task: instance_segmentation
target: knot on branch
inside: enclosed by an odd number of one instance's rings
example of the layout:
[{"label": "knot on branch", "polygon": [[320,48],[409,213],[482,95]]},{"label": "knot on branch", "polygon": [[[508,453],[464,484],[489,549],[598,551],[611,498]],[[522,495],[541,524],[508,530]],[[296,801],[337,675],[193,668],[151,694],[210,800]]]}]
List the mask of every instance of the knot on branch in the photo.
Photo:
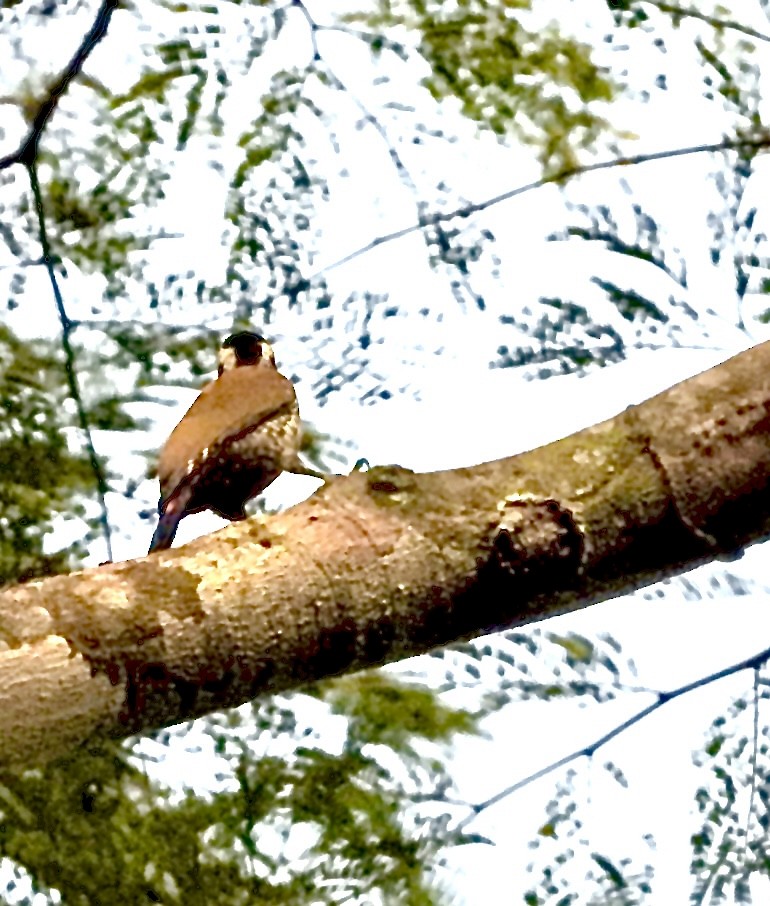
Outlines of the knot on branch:
[{"label": "knot on branch", "polygon": [[497,558],[499,567],[513,574],[524,575],[533,574],[548,563],[549,569],[557,568],[560,573],[568,572],[572,574],[579,570],[583,554],[583,534],[577,524],[573,513],[553,499],[542,499],[515,495],[504,499],[498,507],[500,516],[492,543],[492,549]]},{"label": "knot on branch", "polygon": [[584,536],[573,513],[555,500],[516,495],[510,495],[498,505],[498,520],[491,525],[486,545],[487,557],[479,566],[479,580],[486,593],[507,600],[509,609],[511,595],[515,600],[515,611],[521,613],[543,596],[566,590],[577,582],[581,573],[584,553]]},{"label": "knot on branch", "polygon": [[397,505],[406,502],[415,485],[414,474],[412,470],[396,465],[372,467],[366,474],[368,490],[376,503],[383,505]]}]

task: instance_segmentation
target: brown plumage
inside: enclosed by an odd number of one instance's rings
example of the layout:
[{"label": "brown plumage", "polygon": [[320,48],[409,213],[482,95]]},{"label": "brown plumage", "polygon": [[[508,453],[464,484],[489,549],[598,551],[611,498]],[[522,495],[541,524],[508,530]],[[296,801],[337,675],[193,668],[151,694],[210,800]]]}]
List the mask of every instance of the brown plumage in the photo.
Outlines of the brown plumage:
[{"label": "brown plumage", "polygon": [[188,514],[210,509],[227,519],[245,519],[244,503],[263,491],[283,470],[325,478],[300,462],[298,455],[301,439],[301,423],[293,384],[277,371],[271,345],[258,334],[243,332],[227,338],[220,352],[219,376],[205,388],[173,431],[161,453],[158,468],[161,492],[159,522],[151,543],[150,552],[169,547],[173,540],[179,521]]}]

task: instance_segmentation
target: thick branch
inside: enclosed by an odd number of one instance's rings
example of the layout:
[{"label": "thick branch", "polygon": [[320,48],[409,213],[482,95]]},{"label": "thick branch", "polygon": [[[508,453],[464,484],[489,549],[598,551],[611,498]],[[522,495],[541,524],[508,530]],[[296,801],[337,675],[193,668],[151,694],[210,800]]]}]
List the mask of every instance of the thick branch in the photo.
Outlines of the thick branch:
[{"label": "thick branch", "polygon": [[172,552],[4,590],[0,595],[0,632],[8,648],[0,654],[0,760],[27,763],[56,755],[96,733],[119,737],[241,703],[259,694],[295,687],[311,680],[420,653],[449,642],[573,610],[647,584],[719,556],[735,557],[745,545],[770,535],[770,344],[764,344],[601,424],[529,453],[471,468],[419,475],[391,466],[337,480],[303,504],[270,519],[251,519]]}]

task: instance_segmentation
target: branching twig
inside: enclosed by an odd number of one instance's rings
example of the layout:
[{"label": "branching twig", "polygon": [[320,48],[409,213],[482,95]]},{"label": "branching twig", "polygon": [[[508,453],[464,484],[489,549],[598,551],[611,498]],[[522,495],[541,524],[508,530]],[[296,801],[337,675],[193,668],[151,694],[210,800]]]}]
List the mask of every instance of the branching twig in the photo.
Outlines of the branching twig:
[{"label": "branching twig", "polygon": [[460,822],[457,829],[461,830],[481,812],[533,782],[582,757],[589,757],[612,740],[662,707],[675,699],[746,669],[757,670],[770,659],[770,647],[742,661],[668,692],[659,692],[654,702],[594,741],[533,773],[482,802],[471,806],[471,813]]},{"label": "branching twig", "polygon": [[[292,0],[292,5],[300,9],[308,23],[311,33],[314,62],[324,62],[331,86],[348,95],[367,123],[373,127],[383,141],[389,157],[401,181],[413,195],[417,195],[417,187],[409,171],[388,135],[387,131],[381,122],[351,90],[335,72],[321,54],[318,44],[317,36],[320,31],[332,30],[318,24],[313,18],[302,0]],[[419,204],[417,214],[420,219]]]},{"label": "branching twig", "polygon": [[86,35],[72,58],[57,81],[49,90],[46,97],[41,103],[28,132],[20,146],[15,152],[0,159],[0,171],[20,162],[29,167],[36,158],[38,142],[52,113],[69,84],[80,72],[86,60],[96,45],[105,35],[113,12],[120,4],[120,0],[103,0],[92,27]]},{"label": "branching twig", "polygon": [[74,352],[70,340],[73,324],[68,317],[56,276],[45,221],[43,202],[37,171],[37,153],[40,138],[59,100],[73,79],[77,76],[96,45],[105,35],[113,12],[118,8],[120,0],[103,0],[91,29],[85,35],[80,45],[56,82],[48,91],[32,121],[29,131],[16,151],[0,159],[0,171],[14,164],[22,164],[28,170],[35,209],[37,213],[39,236],[42,249],[42,259],[51,283],[62,332],[62,346],[69,392],[76,406],[79,424],[84,436],[90,464],[96,483],[101,513],[100,519],[109,561],[113,558],[108,512],[106,502],[107,483],[95,449],[77,378]]},{"label": "branching twig", "polygon": [[75,403],[80,427],[83,433],[90,464],[96,483],[101,512],[100,520],[107,550],[107,556],[110,562],[113,558],[108,512],[106,503],[107,483],[94,446],[87,415],[83,403],[77,377],[74,352],[70,340],[73,324],[68,317],[56,276],[45,224],[42,196],[38,179],[36,162],[33,158],[26,166],[29,174],[31,187],[38,218],[39,235],[43,254],[42,258],[51,283],[62,331],[61,335],[62,347],[65,358],[65,368],[70,395]]},{"label": "branching twig", "polygon": [[[324,72],[329,85],[348,96],[361,113],[366,123],[374,128],[382,140],[400,181],[415,200],[416,218],[421,227],[438,227],[438,218],[426,218],[422,212],[428,206],[420,200],[417,185],[384,125],[338,75],[321,52],[318,40],[319,33],[326,31],[339,31],[360,40],[366,40],[366,33],[353,33],[348,30],[319,24],[312,16],[303,0],[291,0],[291,6],[299,9],[307,21],[310,31],[313,63],[323,62],[325,67]],[[449,243],[444,233],[437,230],[437,237],[431,237],[426,233],[424,237],[427,248],[443,238],[448,251]],[[468,271],[462,271],[458,283],[462,282],[469,294],[476,296],[471,286]],[[324,270],[313,276],[318,277]]]},{"label": "branching twig", "polygon": [[724,139],[720,142],[629,156],[623,156],[590,164],[569,167],[530,183],[507,191],[481,202],[464,205],[451,211],[422,218],[420,222],[380,236],[329,265],[322,268],[310,277],[311,282],[388,242],[393,241],[457,217],[466,218],[500,203],[553,183],[558,183],[582,174],[623,166],[627,166],[700,153],[751,148],[761,148],[770,147],[770,134],[750,138],[738,138]]}]

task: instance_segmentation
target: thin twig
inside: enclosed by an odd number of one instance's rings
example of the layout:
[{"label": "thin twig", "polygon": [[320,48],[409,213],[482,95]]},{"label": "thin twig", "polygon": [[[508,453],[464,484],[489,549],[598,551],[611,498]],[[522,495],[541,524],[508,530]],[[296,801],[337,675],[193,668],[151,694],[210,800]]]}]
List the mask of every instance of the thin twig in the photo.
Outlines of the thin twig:
[{"label": "thin twig", "polygon": [[694,8],[688,7],[681,7],[658,0],[641,0],[657,8],[662,12],[670,14],[675,17],[692,18],[703,21],[718,31],[723,29],[734,30],[762,41],[770,42],[770,36],[755,30],[735,20],[723,19],[708,15]]},{"label": "thin twig", "polygon": [[753,730],[751,763],[752,767],[750,792],[749,801],[746,819],[745,836],[745,848],[749,849],[749,836],[752,813],[756,794],[758,763],[757,765],[758,751],[759,721],[759,666],[755,666],[754,671],[753,698]]},{"label": "thin twig", "polygon": [[322,57],[318,43],[317,36],[319,32],[326,29],[315,21],[309,12],[303,0],[293,0],[292,5],[300,9],[308,23],[311,33],[314,62],[324,62],[332,87],[348,95],[359,110],[366,121],[377,131],[384,143],[388,154],[397,172],[400,179],[413,194],[417,193],[417,188],[408,169],[404,163],[395,146],[391,141],[384,126],[357,96],[350,89],[331,67],[328,60]]},{"label": "thin twig", "polygon": [[655,701],[588,745],[573,752],[544,767],[482,802],[471,806],[471,813],[459,823],[457,829],[461,830],[481,812],[533,782],[582,757],[589,757],[612,740],[668,703],[695,690],[747,669],[756,670],[770,658],[770,647],[742,661],[668,692],[658,692]]},{"label": "thin twig", "polygon": [[310,282],[314,282],[326,274],[346,264],[384,244],[458,217],[465,218],[498,204],[550,184],[562,182],[579,175],[622,166],[628,166],[701,153],[750,148],[761,148],[770,147],[770,134],[750,138],[723,139],[721,142],[615,158],[590,164],[569,167],[530,183],[507,191],[481,202],[464,205],[448,212],[424,217],[417,223],[378,237],[329,265],[322,268],[310,277]]},{"label": "thin twig", "polygon": [[107,483],[95,449],[77,378],[75,356],[69,337],[74,327],[66,312],[54,267],[54,262],[45,223],[45,216],[37,169],[37,154],[39,142],[45,128],[60,99],[73,79],[77,76],[96,45],[105,36],[113,11],[118,8],[120,0],[103,0],[91,29],[87,32],[75,53],[40,105],[28,132],[17,151],[0,159],[0,171],[16,164],[22,164],[28,171],[35,209],[37,213],[39,236],[43,254],[42,259],[51,283],[62,332],[61,339],[65,360],[65,369],[69,391],[77,410],[79,424],[84,436],[90,464],[96,482],[100,508],[100,522],[109,560],[113,558],[109,518],[106,501]]},{"label": "thin twig", "polygon": [[29,174],[31,187],[38,218],[39,235],[43,253],[42,258],[51,283],[61,327],[61,339],[65,360],[65,368],[70,395],[75,403],[79,424],[84,436],[90,464],[96,482],[101,512],[100,522],[107,549],[107,557],[111,561],[113,557],[109,519],[106,501],[107,483],[95,449],[77,378],[75,356],[70,340],[73,325],[66,312],[55,272],[46,229],[42,198],[35,159],[25,165]]},{"label": "thin twig", "polygon": [[84,37],[79,47],[57,81],[49,90],[46,97],[41,103],[37,113],[33,119],[30,129],[17,151],[0,159],[0,171],[17,163],[21,163],[28,167],[35,160],[39,140],[49,119],[70,82],[79,74],[86,60],[96,45],[105,35],[113,12],[120,4],[120,0],[103,0],[92,27]]}]

